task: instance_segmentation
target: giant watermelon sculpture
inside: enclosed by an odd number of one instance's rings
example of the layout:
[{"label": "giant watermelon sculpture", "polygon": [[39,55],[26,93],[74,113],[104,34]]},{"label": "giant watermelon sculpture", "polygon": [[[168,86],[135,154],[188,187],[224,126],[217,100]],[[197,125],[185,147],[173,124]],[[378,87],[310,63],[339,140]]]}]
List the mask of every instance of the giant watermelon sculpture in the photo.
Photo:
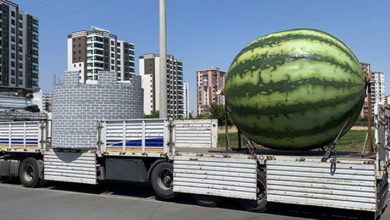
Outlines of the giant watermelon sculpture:
[{"label": "giant watermelon sculpture", "polygon": [[225,86],[225,96],[228,113],[235,125],[251,140],[266,147],[278,149],[311,149],[321,147],[332,142],[343,128],[343,134],[348,131],[358,117],[364,101],[365,93],[365,79],[358,60],[351,50],[342,41],[331,35],[314,29],[296,29],[274,33],[258,38],[245,47],[234,59],[228,71]]}]

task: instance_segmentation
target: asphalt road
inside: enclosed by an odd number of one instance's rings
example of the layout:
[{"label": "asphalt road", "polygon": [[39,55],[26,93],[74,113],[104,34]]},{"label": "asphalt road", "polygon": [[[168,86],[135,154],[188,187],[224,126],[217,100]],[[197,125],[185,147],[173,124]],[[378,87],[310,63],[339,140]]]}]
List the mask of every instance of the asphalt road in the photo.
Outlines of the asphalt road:
[{"label": "asphalt road", "polygon": [[[208,220],[227,220],[231,219],[248,220],[260,219],[264,220],[291,219],[361,219],[362,213],[323,208],[311,208],[299,206],[275,205],[270,212],[264,214],[252,213],[240,210],[234,201],[227,201],[218,208],[213,208],[201,207],[195,204],[190,196],[186,195],[181,195],[173,201],[159,201],[154,198],[153,193],[149,185],[143,184],[123,184],[113,183],[96,186],[92,186],[79,184],[57,183],[48,183],[44,187],[35,189],[24,188],[15,181],[0,182],[0,220],[7,220],[101,220],[189,220],[195,219]],[[390,220],[390,211],[387,209],[381,219],[386,220]]]}]

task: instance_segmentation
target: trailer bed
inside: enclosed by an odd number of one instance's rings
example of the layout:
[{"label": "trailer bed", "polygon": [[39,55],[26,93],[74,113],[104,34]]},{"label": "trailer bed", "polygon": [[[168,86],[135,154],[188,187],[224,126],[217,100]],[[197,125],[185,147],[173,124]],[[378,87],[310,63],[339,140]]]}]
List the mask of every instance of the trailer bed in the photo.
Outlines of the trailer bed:
[{"label": "trailer bed", "polygon": [[[336,155],[335,164],[329,159],[323,160],[324,152],[320,151],[299,152],[295,151],[278,151],[266,149],[256,149],[256,154],[248,155],[246,149],[236,151],[221,149],[197,149],[181,148],[176,150],[176,155],[174,159],[174,191],[176,192],[249,199],[256,199],[257,193],[250,184],[256,183],[256,167],[260,164],[261,173],[264,173],[266,180],[267,201],[271,202],[328,207],[374,212],[383,209],[388,189],[388,185],[381,184],[387,181],[387,171],[377,167],[377,161],[371,158],[363,157],[357,152],[341,152]],[[246,182],[240,182],[243,178]],[[335,169],[331,169],[333,164]]]}]

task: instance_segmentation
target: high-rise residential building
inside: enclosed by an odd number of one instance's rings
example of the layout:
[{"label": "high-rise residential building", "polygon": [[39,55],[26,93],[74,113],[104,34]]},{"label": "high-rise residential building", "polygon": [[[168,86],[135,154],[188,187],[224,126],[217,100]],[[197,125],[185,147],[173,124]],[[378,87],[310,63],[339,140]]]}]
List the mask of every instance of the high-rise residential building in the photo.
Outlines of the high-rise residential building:
[{"label": "high-rise residential building", "polygon": [[390,104],[390,95],[386,95],[385,98],[385,103]]},{"label": "high-rise residential building", "polygon": [[0,87],[10,89],[14,88],[31,90],[32,89],[38,88],[39,72],[39,23],[37,18],[20,10],[18,5],[10,1],[0,0],[0,25],[1,29],[0,38],[0,44],[1,48],[0,57]]},{"label": "high-rise residential building", "polygon": [[183,95],[184,111],[184,116],[185,118],[189,118],[189,83],[185,81],[183,83]]},{"label": "high-rise residential building", "polygon": [[[385,99],[385,93],[384,78],[384,74],[383,72],[373,71],[371,69],[371,64],[365,63],[360,63],[363,71],[366,74],[371,73],[370,85],[371,91],[371,109],[373,113],[374,105],[377,104],[384,104],[386,100]],[[362,117],[367,116],[368,112],[368,107],[367,96],[366,98],[363,107],[361,115]]]},{"label": "high-rise residential building", "polygon": [[51,112],[52,110],[52,102],[53,98],[52,94],[48,93],[43,93],[42,96],[42,101],[43,105],[42,103],[43,109],[44,111]]},{"label": "high-rise residential building", "polygon": [[[160,102],[160,66],[160,58],[158,54],[146,54],[139,57],[139,66],[140,74],[142,78],[142,87],[144,90],[144,114],[149,115],[153,112],[159,111]],[[167,111],[168,117],[172,117],[174,118],[181,117],[185,117],[184,109],[184,105],[183,72],[183,62],[171,55],[167,55]]]},{"label": "high-rise residential building", "polygon": [[99,71],[113,71],[117,72],[118,81],[125,81],[130,80],[131,77],[135,72],[134,44],[123,40],[119,40],[117,36],[109,32],[110,31],[95,27],[93,27],[88,31],[79,31],[68,35],[67,43],[68,47],[68,71],[80,71],[80,82],[96,82]]},{"label": "high-rise residential building", "polygon": [[217,92],[224,88],[226,73],[222,71],[218,68],[213,67],[208,69],[200,70],[196,71],[197,77],[197,114],[209,114],[209,109],[212,103],[215,103],[220,105],[224,105],[224,96],[216,94]]},{"label": "high-rise residential building", "polygon": [[384,72],[374,71],[371,73],[371,83],[372,101],[373,103],[384,104],[385,100],[385,96],[384,76]]}]

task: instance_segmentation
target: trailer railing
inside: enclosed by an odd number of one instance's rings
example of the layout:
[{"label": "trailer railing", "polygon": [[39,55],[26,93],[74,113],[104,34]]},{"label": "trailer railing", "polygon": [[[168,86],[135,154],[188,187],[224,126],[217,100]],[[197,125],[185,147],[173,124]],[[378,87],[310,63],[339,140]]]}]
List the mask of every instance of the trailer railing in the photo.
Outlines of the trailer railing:
[{"label": "trailer railing", "polygon": [[114,155],[145,156],[153,156],[160,157],[166,155],[173,155],[177,148],[217,148],[217,120],[210,119],[204,120],[178,120],[156,119],[133,119],[131,120],[119,120],[99,121],[97,127],[98,128],[97,139],[98,151],[103,154]]},{"label": "trailer railing", "polygon": [[100,139],[98,142],[100,147],[99,151],[103,154],[116,155],[159,156],[168,153],[169,130],[169,121],[165,119],[135,119],[131,120],[124,120],[102,121],[98,122],[98,136]]},{"label": "trailer railing", "polygon": [[48,135],[46,127],[47,127],[47,122],[41,121],[16,121],[12,122],[0,122],[0,150],[4,151],[13,152],[38,152],[46,148],[47,142],[46,140]]}]

